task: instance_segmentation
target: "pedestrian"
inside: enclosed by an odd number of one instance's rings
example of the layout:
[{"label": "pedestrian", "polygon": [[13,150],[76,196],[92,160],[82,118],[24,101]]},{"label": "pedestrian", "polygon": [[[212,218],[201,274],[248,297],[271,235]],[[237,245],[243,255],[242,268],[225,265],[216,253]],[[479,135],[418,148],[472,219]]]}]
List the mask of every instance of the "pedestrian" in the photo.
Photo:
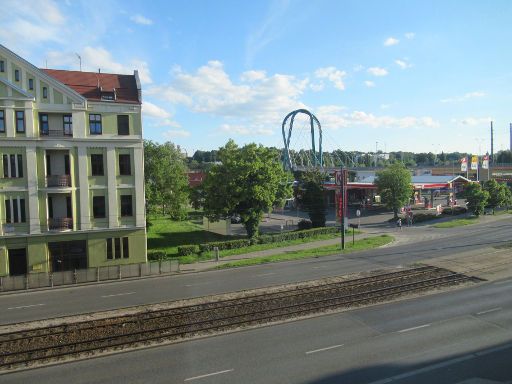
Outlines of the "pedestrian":
[{"label": "pedestrian", "polygon": [[397,227],[401,232],[402,228],[402,222],[401,218],[398,218],[397,222],[396,223]]}]

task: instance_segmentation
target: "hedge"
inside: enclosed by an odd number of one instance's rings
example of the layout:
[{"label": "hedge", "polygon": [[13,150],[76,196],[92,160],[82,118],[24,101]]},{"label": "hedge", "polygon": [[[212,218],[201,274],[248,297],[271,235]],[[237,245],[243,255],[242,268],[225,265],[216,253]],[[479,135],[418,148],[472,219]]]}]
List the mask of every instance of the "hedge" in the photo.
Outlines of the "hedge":
[{"label": "hedge", "polygon": [[196,254],[198,254],[200,250],[198,245],[181,245],[183,246],[178,246],[178,255],[181,256],[186,256]]},{"label": "hedge", "polygon": [[[457,215],[465,213],[467,213],[467,208],[463,206],[455,206],[452,208],[453,207],[449,207],[443,208],[443,209],[442,213],[445,215],[453,215],[451,214]],[[453,209],[453,214],[452,212]]]},{"label": "hedge", "polygon": [[255,242],[250,239],[240,239],[238,240],[224,241],[207,243],[203,244],[199,244],[199,252],[207,252],[212,251],[216,246],[220,250],[236,249],[246,247],[251,245]]}]

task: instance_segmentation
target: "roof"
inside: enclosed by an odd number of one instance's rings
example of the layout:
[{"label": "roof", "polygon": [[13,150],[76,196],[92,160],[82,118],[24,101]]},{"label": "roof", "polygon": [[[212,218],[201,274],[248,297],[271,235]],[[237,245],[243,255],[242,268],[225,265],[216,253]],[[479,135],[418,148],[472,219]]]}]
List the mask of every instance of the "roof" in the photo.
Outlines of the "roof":
[{"label": "roof", "polygon": [[100,89],[104,92],[114,92],[115,88],[116,99],[115,102],[122,103],[133,103],[140,104],[139,92],[136,75],[128,75],[90,72],[73,71],[50,69],[42,69],[43,72],[69,87],[81,95],[89,100],[96,101],[102,101]]},{"label": "roof", "polygon": [[446,183],[450,183],[454,181],[463,181],[467,182],[471,181],[462,176],[456,175],[458,176],[448,175],[435,176],[429,175],[422,175],[418,176],[412,176],[412,184],[431,184]]}]

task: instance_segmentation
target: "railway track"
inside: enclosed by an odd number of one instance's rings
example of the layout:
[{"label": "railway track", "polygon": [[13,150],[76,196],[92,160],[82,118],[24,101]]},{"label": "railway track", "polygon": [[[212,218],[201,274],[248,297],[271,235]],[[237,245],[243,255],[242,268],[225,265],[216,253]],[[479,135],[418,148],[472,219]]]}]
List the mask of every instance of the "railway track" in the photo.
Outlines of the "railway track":
[{"label": "railway track", "polygon": [[323,312],[342,309],[385,301],[408,294],[471,281],[473,278],[436,267],[420,267],[401,271],[382,274],[357,279],[334,282],[266,293],[252,294],[236,298],[209,302],[109,318],[0,334],[0,370],[6,370],[54,362],[64,358],[77,358],[132,347],[139,347],[160,342],[176,341],[193,337],[260,325],[308,316]]}]

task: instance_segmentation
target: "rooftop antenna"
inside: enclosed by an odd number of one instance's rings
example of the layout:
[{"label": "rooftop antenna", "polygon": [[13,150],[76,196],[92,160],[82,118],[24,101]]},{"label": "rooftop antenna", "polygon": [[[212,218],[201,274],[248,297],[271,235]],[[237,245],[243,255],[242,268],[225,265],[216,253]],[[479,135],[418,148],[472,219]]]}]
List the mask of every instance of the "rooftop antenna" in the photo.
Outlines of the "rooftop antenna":
[{"label": "rooftop antenna", "polygon": [[81,56],[77,53],[75,53],[79,60],[79,63],[80,71],[82,71],[82,61]]}]

